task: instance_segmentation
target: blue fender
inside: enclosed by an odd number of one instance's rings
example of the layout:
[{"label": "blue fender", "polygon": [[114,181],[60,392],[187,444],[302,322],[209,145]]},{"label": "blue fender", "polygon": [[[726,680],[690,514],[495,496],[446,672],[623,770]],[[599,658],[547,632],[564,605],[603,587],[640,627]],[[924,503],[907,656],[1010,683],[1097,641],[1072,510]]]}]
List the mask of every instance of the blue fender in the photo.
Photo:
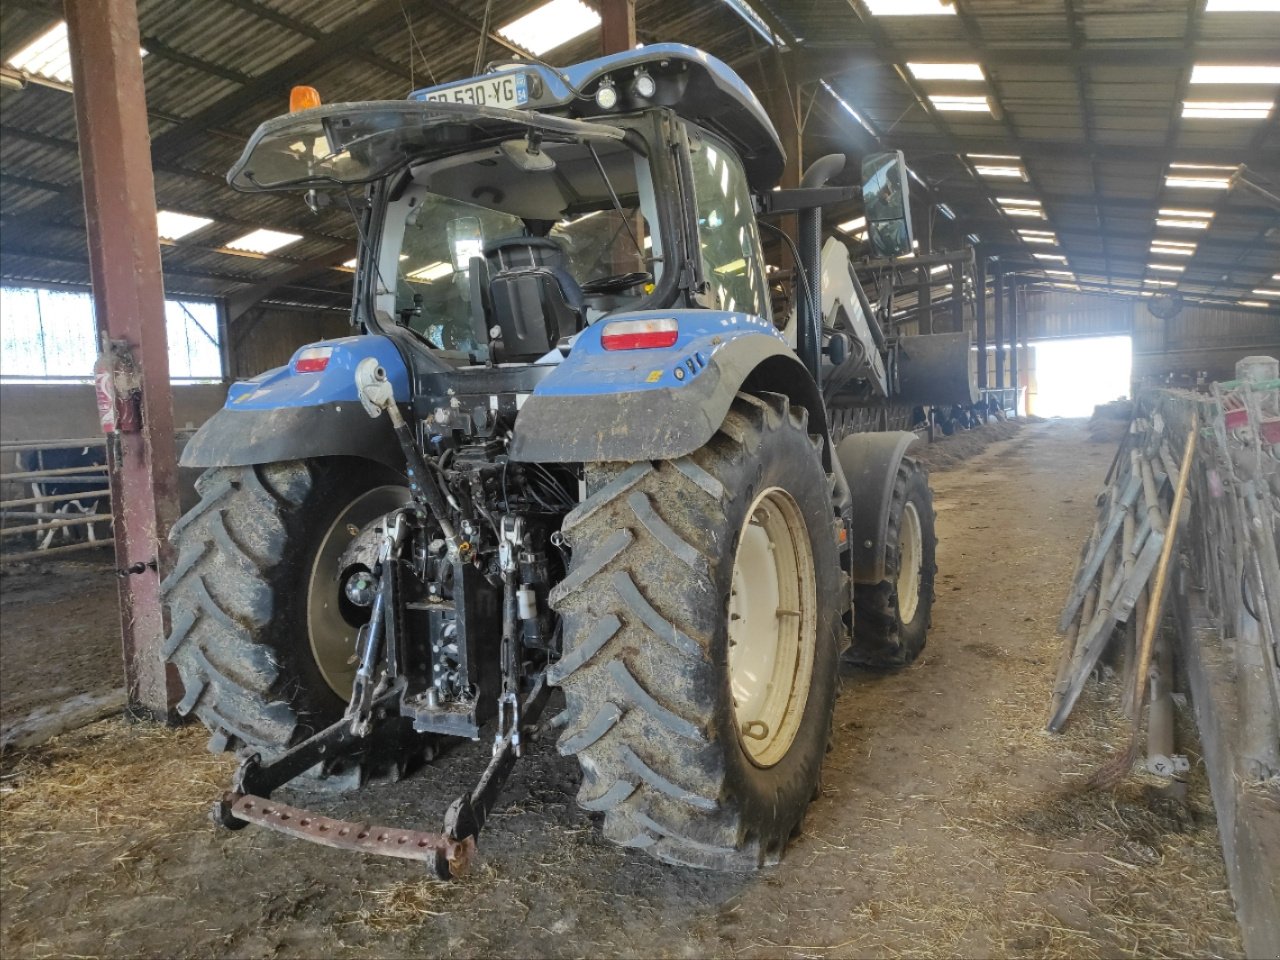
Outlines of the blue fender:
[{"label": "blue fender", "polygon": [[[391,338],[374,335],[360,335],[317,342],[299,349],[287,365],[231,385],[224,408],[208,420],[187,443],[180,464],[185,467],[236,466],[326,456],[356,456],[401,468],[404,459],[389,425],[372,422],[360,403],[354,377],[356,365],[367,356],[376,357],[387,373],[397,400],[406,405],[410,399],[410,376],[403,358]],[[330,350],[325,369],[313,372],[297,372],[298,357],[317,348]]]},{"label": "blue fender", "polygon": [[[537,386],[520,410],[509,451],[512,460],[532,462],[597,462],[679,458],[705,445],[719,428],[737,392],[765,390],[786,394],[810,411],[810,432],[825,434],[825,412],[816,385],[793,351],[769,321],[749,314],[706,310],[644,311],[615,315],[582,331],[567,358]],[[606,351],[601,344],[601,331],[614,321],[675,317],[680,325],[677,342],[669,348]]]}]

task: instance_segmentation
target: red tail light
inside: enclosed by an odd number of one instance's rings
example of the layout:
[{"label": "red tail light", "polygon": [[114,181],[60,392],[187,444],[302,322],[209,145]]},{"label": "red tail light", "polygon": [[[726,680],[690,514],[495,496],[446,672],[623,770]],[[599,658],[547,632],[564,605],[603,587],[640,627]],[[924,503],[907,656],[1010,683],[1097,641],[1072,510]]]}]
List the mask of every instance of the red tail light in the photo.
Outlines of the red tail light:
[{"label": "red tail light", "polygon": [[332,351],[332,347],[311,347],[303,350],[298,353],[293,363],[293,369],[295,373],[311,373],[324,371],[327,367]]},{"label": "red tail light", "polygon": [[629,350],[663,348],[670,347],[676,343],[678,336],[678,322],[673,318],[652,319],[617,321],[606,324],[602,332],[601,343],[605,350]]}]

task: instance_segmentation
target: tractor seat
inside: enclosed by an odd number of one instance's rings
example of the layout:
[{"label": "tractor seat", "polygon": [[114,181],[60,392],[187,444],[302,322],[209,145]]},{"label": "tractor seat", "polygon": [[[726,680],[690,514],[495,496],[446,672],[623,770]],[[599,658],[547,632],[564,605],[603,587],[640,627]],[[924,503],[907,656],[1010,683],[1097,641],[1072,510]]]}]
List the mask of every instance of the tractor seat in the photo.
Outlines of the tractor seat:
[{"label": "tractor seat", "polygon": [[554,239],[533,237],[511,237],[489,242],[484,247],[484,262],[488,275],[488,301],[493,323],[501,331],[495,347],[502,360],[516,362],[542,357],[563,339],[582,330],[585,299],[580,286],[566,268],[565,251]]},{"label": "tractor seat", "polygon": [[566,267],[567,257],[564,249],[559,241],[546,237],[517,236],[492,240],[485,244],[484,251],[492,277],[496,278],[504,272],[526,268],[548,268],[556,278],[570,307],[580,312],[584,309],[585,297],[579,284]]}]

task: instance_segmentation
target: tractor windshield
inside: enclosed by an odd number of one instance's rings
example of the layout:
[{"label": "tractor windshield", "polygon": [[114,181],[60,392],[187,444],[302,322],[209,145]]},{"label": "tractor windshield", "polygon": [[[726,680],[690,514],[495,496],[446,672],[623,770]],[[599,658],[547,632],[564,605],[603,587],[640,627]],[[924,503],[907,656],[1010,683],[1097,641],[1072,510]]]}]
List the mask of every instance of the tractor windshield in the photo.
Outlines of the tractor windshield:
[{"label": "tractor windshield", "polygon": [[[374,278],[377,312],[417,331],[439,349],[484,357],[494,322],[501,322],[505,296],[526,297],[517,281],[546,273],[554,297],[581,327],[607,313],[636,304],[662,279],[663,263],[656,197],[647,158],[620,142],[594,143],[536,142],[524,138],[414,166],[387,204]],[[561,325],[558,336],[572,335]]]}]

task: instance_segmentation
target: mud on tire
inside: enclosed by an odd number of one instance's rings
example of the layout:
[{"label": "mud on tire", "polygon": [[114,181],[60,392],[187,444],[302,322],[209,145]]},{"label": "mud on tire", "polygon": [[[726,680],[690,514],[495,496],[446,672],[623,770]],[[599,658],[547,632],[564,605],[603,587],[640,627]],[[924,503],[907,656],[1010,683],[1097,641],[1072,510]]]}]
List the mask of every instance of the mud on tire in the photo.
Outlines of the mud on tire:
[{"label": "mud on tire", "polygon": [[[605,814],[605,836],[618,843],[645,850],[662,861],[712,869],[751,869],[778,859],[815,792],[829,734],[836,689],[844,589],[838,561],[830,479],[821,465],[821,439],[807,434],[807,412],[778,394],[739,395],[720,430],[704,448],[678,460],[604,465],[587,472],[592,494],[565,519],[564,530],[573,551],[568,574],[550,598],[564,618],[564,655],[550,670],[550,679],[563,687],[567,705],[560,752],[577,756],[584,774],[578,804]],[[769,768],[753,765],[739,740],[728,678],[728,605],[737,538],[757,493],[779,486],[796,502],[805,524],[816,578],[817,641],[808,696],[798,731],[785,755]]]},{"label": "mud on tire", "polygon": [[[933,505],[927,470],[912,457],[904,457],[899,465],[894,483],[886,536],[885,579],[876,584],[856,584],[854,590],[854,642],[845,656],[851,663],[877,668],[891,668],[905,665],[915,660],[924,649],[930,624],[936,572],[936,541]],[[903,561],[901,546],[904,512],[909,504],[914,510],[920,533],[920,562],[915,610],[908,621],[904,623],[899,594],[899,576]]]},{"label": "mud on tire", "polygon": [[334,722],[345,706],[324,681],[311,653],[306,624],[307,580],[318,542],[344,505],[381,472],[374,464],[338,458],[210,469],[196,482],[200,502],[175,525],[170,536],[177,555],[174,568],[162,583],[162,598],[169,613],[169,631],[164,648],[165,659],[176,666],[186,690],[177,712],[195,715],[211,730],[210,749],[215,752],[246,747],[273,754]]}]

